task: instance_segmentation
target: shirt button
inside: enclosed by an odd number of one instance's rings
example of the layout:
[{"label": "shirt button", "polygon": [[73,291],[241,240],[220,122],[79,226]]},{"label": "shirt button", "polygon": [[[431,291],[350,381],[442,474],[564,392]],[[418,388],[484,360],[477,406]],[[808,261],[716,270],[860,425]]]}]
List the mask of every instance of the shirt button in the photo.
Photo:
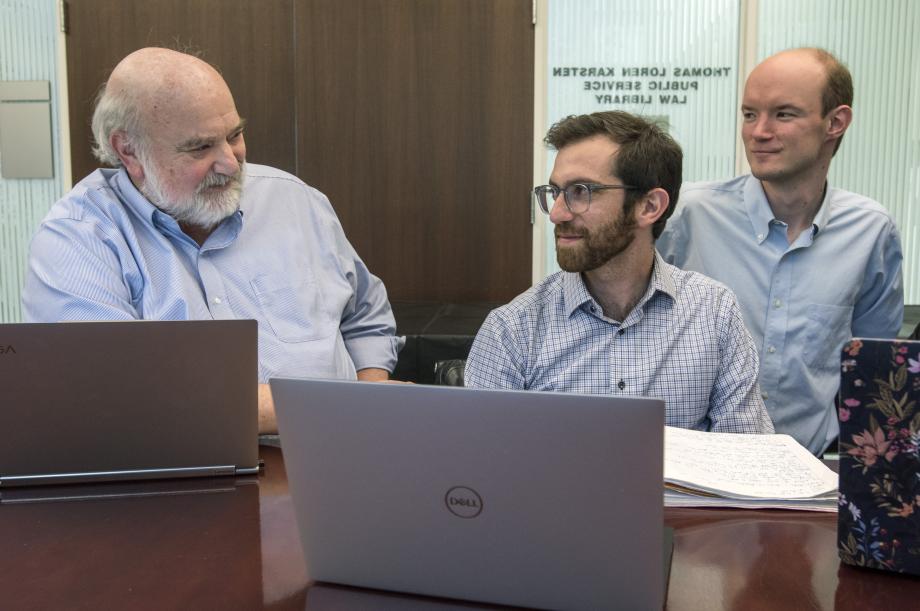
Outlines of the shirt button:
[{"label": "shirt button", "polygon": [[768,347],[768,352],[771,353],[771,354],[776,352],[776,350],[775,346],[772,346],[772,345]]},{"label": "shirt button", "polygon": [[763,240],[764,236],[764,234],[760,233],[762,234],[758,234],[757,237],[758,240]]},{"label": "shirt button", "polygon": [[212,301],[213,301],[214,304],[218,304],[218,305],[222,303],[221,299],[218,297],[214,297]]},{"label": "shirt button", "polygon": [[617,385],[620,390],[621,390],[625,389],[626,383],[625,385],[625,381],[621,379],[618,383]]},{"label": "shirt button", "polygon": [[782,305],[782,301],[779,299],[775,299],[773,303],[774,307],[776,308],[780,308]]},{"label": "shirt button", "polygon": [[762,394],[762,398],[763,400],[767,400],[769,397],[768,393],[767,392],[763,392]]}]

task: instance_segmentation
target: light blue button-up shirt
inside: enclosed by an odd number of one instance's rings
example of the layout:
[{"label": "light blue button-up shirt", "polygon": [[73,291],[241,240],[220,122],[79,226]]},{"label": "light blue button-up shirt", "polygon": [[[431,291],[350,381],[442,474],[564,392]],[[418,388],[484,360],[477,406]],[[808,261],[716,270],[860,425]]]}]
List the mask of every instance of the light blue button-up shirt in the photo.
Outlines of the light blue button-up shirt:
[{"label": "light blue button-up shirt", "polygon": [[791,245],[787,240],[787,224],[775,219],[759,180],[747,174],[725,182],[687,184],[682,188],[678,208],[656,245],[666,260],[682,268],[702,272],[728,285],[737,295],[747,327],[754,338],[760,357],[760,387],[777,431],[791,435],[817,455],[839,434],[833,402],[839,386],[840,347],[852,336],[894,337],[900,328],[903,315],[902,258],[900,240],[892,218],[880,204],[857,194],[829,187],[810,231],[803,231]]},{"label": "light blue button-up shirt", "polygon": [[490,313],[476,337],[465,370],[465,384],[470,387],[573,392],[589,394],[656,397],[666,400],[666,422],[669,426],[725,432],[772,433],[773,428],[757,387],[757,357],[753,342],[745,327],[735,298],[727,288],[699,274],[678,270],[656,256],[652,276],[643,297],[622,322],[607,318],[578,273],[557,272],[501,308]]},{"label": "light blue button-up shirt", "polygon": [[275,376],[355,378],[356,369],[379,368],[393,371],[400,343],[383,284],[369,272],[347,240],[327,198],[292,175],[266,166],[248,164],[240,211],[223,221],[201,246],[183,232],[175,220],[155,207],[135,188],[124,169],[96,170],[53,206],[33,238],[23,296],[24,313],[28,321],[118,320],[255,319],[258,323],[260,382]]}]

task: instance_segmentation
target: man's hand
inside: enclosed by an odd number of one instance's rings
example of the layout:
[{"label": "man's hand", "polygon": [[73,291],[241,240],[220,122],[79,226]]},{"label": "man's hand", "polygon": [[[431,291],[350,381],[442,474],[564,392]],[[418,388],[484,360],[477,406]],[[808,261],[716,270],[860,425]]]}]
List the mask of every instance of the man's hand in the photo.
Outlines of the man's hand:
[{"label": "man's hand", "polygon": [[[258,384],[258,430],[259,434],[277,434],[278,429],[274,406],[269,384]],[[389,372],[383,369],[372,368],[357,370],[357,378],[359,381],[376,382],[384,382],[389,381]]]},{"label": "man's hand", "polygon": [[375,368],[368,368],[357,371],[357,378],[359,381],[374,382],[384,382],[389,380],[389,373],[387,370]]},{"label": "man's hand", "polygon": [[396,380],[389,379],[389,372],[382,369],[364,369],[357,372],[357,378],[359,381],[372,382],[384,382],[392,384],[413,384],[413,382]]},{"label": "man's hand", "polygon": [[271,392],[268,384],[258,384],[258,430],[259,434],[277,434],[278,430],[277,421]]}]

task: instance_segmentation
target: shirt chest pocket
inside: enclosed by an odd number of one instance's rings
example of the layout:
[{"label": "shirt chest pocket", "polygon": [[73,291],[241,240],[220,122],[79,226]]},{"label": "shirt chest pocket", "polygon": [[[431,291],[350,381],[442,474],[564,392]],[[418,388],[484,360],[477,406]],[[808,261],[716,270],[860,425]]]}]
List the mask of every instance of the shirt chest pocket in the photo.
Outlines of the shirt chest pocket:
[{"label": "shirt chest pocket", "polygon": [[307,277],[293,278],[287,275],[262,275],[252,279],[250,283],[257,299],[264,318],[280,341],[293,343],[310,341],[327,337],[335,333],[338,327],[338,319],[331,314],[323,297],[322,291],[312,276]]},{"label": "shirt chest pocket", "polygon": [[807,366],[817,368],[831,368],[839,366],[839,351],[845,341],[849,339],[852,319],[853,307],[824,304],[810,304],[807,311],[807,326],[803,350],[804,361]]}]

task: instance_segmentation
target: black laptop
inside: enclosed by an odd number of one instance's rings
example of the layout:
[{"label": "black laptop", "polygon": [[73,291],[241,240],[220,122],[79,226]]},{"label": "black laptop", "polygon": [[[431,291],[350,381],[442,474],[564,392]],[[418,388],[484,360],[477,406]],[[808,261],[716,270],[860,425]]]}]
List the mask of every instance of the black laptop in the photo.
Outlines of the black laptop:
[{"label": "black laptop", "polygon": [[258,472],[257,355],[257,324],[251,320],[200,321],[146,321],[0,324],[0,383],[3,404],[0,414],[0,489],[13,486],[240,474]]}]

